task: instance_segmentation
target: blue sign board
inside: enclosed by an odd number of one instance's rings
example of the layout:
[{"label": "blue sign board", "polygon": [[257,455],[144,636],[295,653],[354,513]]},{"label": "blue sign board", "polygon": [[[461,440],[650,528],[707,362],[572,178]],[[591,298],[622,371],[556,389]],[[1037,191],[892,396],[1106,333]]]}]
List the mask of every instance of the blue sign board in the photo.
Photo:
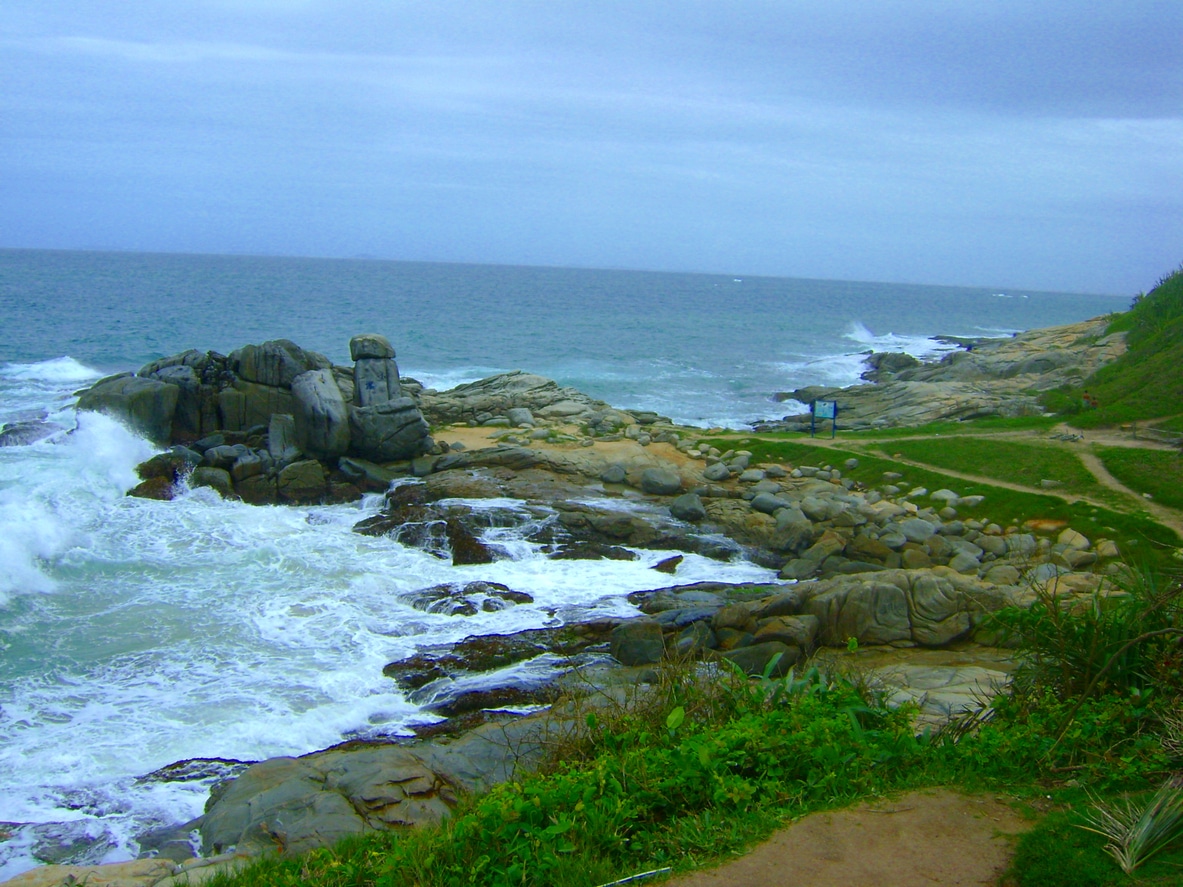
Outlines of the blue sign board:
[{"label": "blue sign board", "polygon": [[836,401],[820,400],[816,400],[811,403],[811,437],[815,436],[817,419],[827,419],[831,420],[832,426],[832,438],[836,436],[838,406]]}]

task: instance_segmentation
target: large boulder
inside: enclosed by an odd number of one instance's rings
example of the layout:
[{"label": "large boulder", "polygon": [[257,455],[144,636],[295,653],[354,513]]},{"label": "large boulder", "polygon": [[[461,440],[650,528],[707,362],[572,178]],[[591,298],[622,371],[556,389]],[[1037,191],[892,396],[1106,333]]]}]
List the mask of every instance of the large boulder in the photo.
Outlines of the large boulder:
[{"label": "large boulder", "polygon": [[191,365],[174,365],[163,367],[150,376],[160,382],[177,386],[178,390],[178,399],[174,415],[172,435],[178,437],[197,438],[201,436],[203,426],[202,387],[200,379]]},{"label": "large boulder", "polygon": [[782,677],[802,658],[802,651],[796,647],[791,647],[778,641],[768,641],[737,648],[723,653],[720,657],[731,662],[746,674],[756,676],[763,675],[767,669],[770,677]]},{"label": "large boulder", "polygon": [[327,369],[317,369],[298,375],[292,384],[297,444],[302,452],[320,459],[334,459],[346,453],[350,444],[350,427],[349,410],[331,371]]},{"label": "large boulder", "polygon": [[1020,602],[1021,593],[1018,588],[998,585],[956,572],[946,567],[886,570],[871,575],[853,575],[800,584],[794,591],[801,597],[801,613],[816,616],[819,621],[818,640],[824,645],[841,646],[853,637],[861,644],[917,644],[927,646],[941,646],[970,634],[984,623],[988,614]]},{"label": "large boulder", "polygon": [[277,479],[277,492],[282,501],[292,503],[309,503],[321,501],[328,494],[327,481],[322,465],[317,460],[309,459],[295,462],[283,468],[279,473]]},{"label": "large boulder", "polygon": [[849,584],[833,588],[807,600],[802,608],[806,614],[816,616],[820,622],[820,632],[823,643],[833,646],[841,645],[852,637],[865,644],[885,644],[912,640],[912,635],[907,596],[903,590],[891,583],[870,581]]},{"label": "large boulder", "polygon": [[392,359],[396,357],[395,349],[387,338],[381,335],[372,333],[354,336],[350,341],[350,352],[351,360],[357,361],[365,359]]},{"label": "large boulder", "polygon": [[399,746],[384,746],[360,751],[332,750],[298,759],[276,758],[252,766],[210,800],[200,828],[204,852],[217,853],[233,848],[243,855],[277,851],[292,854],[333,843],[345,836],[379,828],[438,823],[456,801],[452,787],[410,750]]},{"label": "large boulder", "polygon": [[174,417],[180,392],[179,386],[154,379],[124,374],[101,380],[79,396],[78,410],[104,413],[125,422],[128,426],[157,443],[166,444],[170,442]]},{"label": "large boulder", "polygon": [[643,618],[622,623],[612,631],[610,639],[610,650],[612,655],[625,666],[645,665],[660,662],[665,652],[663,633],[660,625],[655,619]]},{"label": "large boulder", "polygon": [[682,479],[678,473],[671,469],[653,467],[644,469],[641,474],[640,487],[644,492],[657,495],[678,495],[682,489]]},{"label": "large boulder", "polygon": [[432,446],[427,423],[411,397],[400,397],[387,402],[365,407],[350,407],[349,412],[349,425],[351,432],[351,452],[364,459],[378,463],[411,459],[423,453]]},{"label": "large boulder", "polygon": [[217,397],[218,410],[221,430],[238,431],[269,424],[273,414],[293,414],[295,410],[293,392],[287,388],[256,383],[236,378],[230,386],[219,391]]},{"label": "large boulder", "polygon": [[684,494],[674,499],[670,506],[671,515],[677,519],[692,522],[698,522],[706,519],[707,513],[701,498],[694,492]]},{"label": "large boulder", "polygon": [[291,387],[298,376],[313,370],[327,370],[332,366],[327,357],[316,352],[304,350],[285,338],[266,342],[260,345],[247,345],[231,353],[228,360],[230,369],[242,380],[275,387]]}]

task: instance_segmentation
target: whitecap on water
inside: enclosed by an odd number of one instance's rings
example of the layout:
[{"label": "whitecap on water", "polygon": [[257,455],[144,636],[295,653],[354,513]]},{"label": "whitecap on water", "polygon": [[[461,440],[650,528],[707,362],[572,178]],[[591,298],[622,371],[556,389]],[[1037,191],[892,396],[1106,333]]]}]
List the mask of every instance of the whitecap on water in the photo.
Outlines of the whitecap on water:
[{"label": "whitecap on water", "polygon": [[[185,820],[199,813],[204,790],[184,783],[145,787],[135,778],[176,760],[207,757],[247,760],[312,751],[353,735],[396,734],[425,715],[382,672],[383,666],[428,644],[453,642],[474,634],[514,632],[573,620],[636,613],[625,595],[675,581],[649,568],[669,552],[641,552],[638,561],[551,561],[524,537],[533,525],[492,527],[482,535],[512,555],[489,565],[460,567],[392,540],[355,534],[352,525],[379,508],[380,496],[350,506],[260,507],[222,500],[209,489],[186,491],[172,503],[126,498],[124,491],[135,482],[134,465],[153,452],[148,444],[105,416],[86,414],[61,442],[0,455],[1,520],[6,588],[53,593],[10,597],[0,638],[7,647],[0,668],[0,821],[43,823],[90,817],[115,837],[114,855],[134,853],[133,835],[146,827]],[[403,598],[419,588],[477,580],[496,582],[529,594],[534,601],[469,616],[427,613],[412,609]],[[687,554],[676,580],[769,581],[773,573],[742,562],[726,564]],[[81,789],[107,800],[90,811],[70,809],[65,794]],[[479,509],[526,509],[513,499],[465,503]]]},{"label": "whitecap on water", "polygon": [[30,363],[12,363],[0,367],[0,378],[30,382],[42,382],[57,385],[79,384],[96,380],[101,377],[102,373],[85,365],[70,357],[66,356],[43,361]]}]

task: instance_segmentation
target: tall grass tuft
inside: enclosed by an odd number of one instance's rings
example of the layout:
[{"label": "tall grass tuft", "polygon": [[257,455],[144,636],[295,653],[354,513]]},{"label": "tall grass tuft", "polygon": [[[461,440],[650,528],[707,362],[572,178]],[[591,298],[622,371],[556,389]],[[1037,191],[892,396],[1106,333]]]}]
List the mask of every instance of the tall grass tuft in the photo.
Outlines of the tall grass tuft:
[{"label": "tall grass tuft", "polygon": [[1105,850],[1114,858],[1125,873],[1131,875],[1143,863],[1176,841],[1183,837],[1183,778],[1174,777],[1162,785],[1144,807],[1127,798],[1124,802],[1106,803],[1095,799],[1089,813],[1085,814],[1086,823],[1079,828],[1104,836],[1108,841]]},{"label": "tall grass tuft", "polygon": [[1008,638],[1021,651],[1022,664],[1015,676],[1015,688],[1020,693],[1035,686],[1053,690],[1063,698],[1080,698],[1108,692],[1130,693],[1155,689],[1155,663],[1183,632],[1183,584],[1176,578],[1148,571],[1131,571],[1117,593],[1098,593],[1084,600],[1057,593],[1054,586],[1037,589],[1038,600],[1027,610],[1002,611],[997,619]]}]

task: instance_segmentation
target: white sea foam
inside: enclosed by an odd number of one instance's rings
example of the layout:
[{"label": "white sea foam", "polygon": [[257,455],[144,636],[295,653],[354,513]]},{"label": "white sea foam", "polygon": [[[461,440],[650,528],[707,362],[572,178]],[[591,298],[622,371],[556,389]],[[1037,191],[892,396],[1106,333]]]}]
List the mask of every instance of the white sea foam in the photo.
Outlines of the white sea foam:
[{"label": "white sea foam", "polygon": [[916,336],[900,335],[890,332],[886,334],[874,334],[863,323],[855,321],[845,335],[845,338],[856,342],[875,352],[903,352],[919,359],[929,359],[956,349],[958,347],[929,336]]},{"label": "white sea foam", "polygon": [[103,374],[67,356],[53,359],[31,363],[14,363],[0,366],[0,377],[20,381],[45,382],[55,384],[79,384],[96,380]]},{"label": "white sea foam", "polygon": [[114,420],[101,414],[79,414],[77,428],[56,441],[41,441],[33,447],[3,447],[0,462],[0,606],[14,593],[52,591],[58,584],[44,569],[45,564],[68,554],[75,547],[86,544],[87,536],[80,528],[89,522],[96,501],[109,501],[119,497],[138,480],[133,467],[153,453],[150,446]]},{"label": "white sea foam", "polygon": [[[491,528],[483,536],[512,555],[487,566],[458,568],[428,553],[352,532],[353,525],[380,505],[380,496],[358,504],[315,508],[257,507],[223,500],[207,488],[185,491],[170,503],[124,497],[136,479],[133,466],[153,449],[107,416],[83,413],[76,428],[58,442],[0,449],[0,530],[7,604],[0,642],[6,647],[0,705],[0,821],[39,823],[79,820],[103,835],[103,854],[124,858],[134,854],[136,833],[199,815],[206,790],[200,783],[139,783],[135,778],[178,759],[212,757],[252,760],[313,750],[352,736],[396,735],[426,716],[381,673],[384,665],[429,644],[456,641],[470,635],[541,627],[569,620],[636,613],[626,594],[670,582],[650,569],[665,553],[643,551],[637,561],[550,561],[514,528]],[[534,602],[468,616],[425,613],[408,605],[407,596],[428,586],[477,580],[498,582],[531,595]],[[773,573],[746,563],[723,564],[688,554],[677,579],[769,580]],[[31,864],[28,843],[0,844],[0,871],[10,875]],[[514,499],[467,503],[477,508],[523,509]]]},{"label": "white sea foam", "polygon": [[472,365],[443,369],[417,369],[412,367],[404,370],[405,374],[423,384],[425,388],[434,389],[438,391],[446,391],[461,385],[480,380],[506,371],[487,365]]},{"label": "white sea foam", "polygon": [[[867,369],[866,360],[868,352],[904,352],[922,360],[932,359],[956,349],[955,345],[927,336],[909,336],[892,333],[876,334],[860,322],[853,322],[843,337],[861,346],[859,351],[824,354],[783,361],[773,364],[781,390],[792,390],[809,386],[842,387],[859,384],[862,373]],[[781,404],[782,414],[790,414],[807,410],[806,405],[787,401]]]}]

